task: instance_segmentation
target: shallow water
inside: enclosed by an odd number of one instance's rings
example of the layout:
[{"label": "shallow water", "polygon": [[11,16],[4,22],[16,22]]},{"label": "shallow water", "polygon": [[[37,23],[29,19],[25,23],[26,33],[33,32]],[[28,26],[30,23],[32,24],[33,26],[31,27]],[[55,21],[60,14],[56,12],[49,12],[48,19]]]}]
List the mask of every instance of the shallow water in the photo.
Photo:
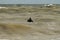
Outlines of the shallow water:
[{"label": "shallow water", "polygon": [[[5,10],[5,8],[0,14],[0,40],[60,40],[60,14],[57,12],[52,11],[48,10],[47,12],[47,9],[43,9],[45,10],[36,8],[38,10],[33,9],[29,8],[31,9],[27,8],[28,9],[24,8],[21,10],[16,11],[16,9],[15,9],[11,11],[11,9],[6,9],[6,10],[10,10],[7,12]],[[27,19],[28,19],[31,17],[34,22],[29,23],[28,21],[27,23]],[[22,11],[23,9],[26,11],[20,12],[18,11]],[[31,11],[32,9],[32,13]],[[27,12],[27,10],[28,10],[28,11]],[[57,9],[57,11],[58,11],[58,10]],[[34,12],[35,11],[37,12]],[[22,25],[22,26],[21,27],[21,25]]]}]

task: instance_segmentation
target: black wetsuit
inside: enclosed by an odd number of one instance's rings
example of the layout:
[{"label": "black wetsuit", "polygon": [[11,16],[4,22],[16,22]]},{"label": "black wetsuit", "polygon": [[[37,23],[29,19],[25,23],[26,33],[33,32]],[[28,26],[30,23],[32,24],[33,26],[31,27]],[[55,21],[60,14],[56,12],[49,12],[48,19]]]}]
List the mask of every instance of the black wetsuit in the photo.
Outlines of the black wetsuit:
[{"label": "black wetsuit", "polygon": [[28,22],[32,22],[34,21],[30,18],[26,21]]}]

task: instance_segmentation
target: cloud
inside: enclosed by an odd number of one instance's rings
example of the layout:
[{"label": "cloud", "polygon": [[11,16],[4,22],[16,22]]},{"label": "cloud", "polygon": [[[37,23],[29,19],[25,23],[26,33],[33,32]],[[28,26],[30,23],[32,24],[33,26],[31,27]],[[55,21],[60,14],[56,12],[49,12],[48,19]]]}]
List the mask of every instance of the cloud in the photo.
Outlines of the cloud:
[{"label": "cloud", "polygon": [[0,0],[0,4],[48,4],[53,3],[60,4],[60,0]]}]

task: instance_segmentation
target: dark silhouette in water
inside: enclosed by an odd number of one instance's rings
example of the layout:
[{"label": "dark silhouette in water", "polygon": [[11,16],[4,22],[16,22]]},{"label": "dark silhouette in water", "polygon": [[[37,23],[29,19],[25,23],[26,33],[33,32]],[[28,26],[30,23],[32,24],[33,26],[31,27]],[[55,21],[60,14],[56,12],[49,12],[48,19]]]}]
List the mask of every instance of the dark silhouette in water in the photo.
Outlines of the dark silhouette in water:
[{"label": "dark silhouette in water", "polygon": [[29,22],[33,22],[33,19],[32,21],[31,17],[26,21]]}]

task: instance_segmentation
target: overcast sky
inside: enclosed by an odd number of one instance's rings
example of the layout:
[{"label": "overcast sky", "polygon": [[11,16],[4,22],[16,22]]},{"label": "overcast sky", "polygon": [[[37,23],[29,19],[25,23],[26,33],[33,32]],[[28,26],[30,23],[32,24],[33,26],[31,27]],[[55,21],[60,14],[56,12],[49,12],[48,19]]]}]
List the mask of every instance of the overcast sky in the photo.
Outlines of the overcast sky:
[{"label": "overcast sky", "polygon": [[0,0],[0,4],[52,4],[50,3],[56,4],[60,4],[60,0]]}]

